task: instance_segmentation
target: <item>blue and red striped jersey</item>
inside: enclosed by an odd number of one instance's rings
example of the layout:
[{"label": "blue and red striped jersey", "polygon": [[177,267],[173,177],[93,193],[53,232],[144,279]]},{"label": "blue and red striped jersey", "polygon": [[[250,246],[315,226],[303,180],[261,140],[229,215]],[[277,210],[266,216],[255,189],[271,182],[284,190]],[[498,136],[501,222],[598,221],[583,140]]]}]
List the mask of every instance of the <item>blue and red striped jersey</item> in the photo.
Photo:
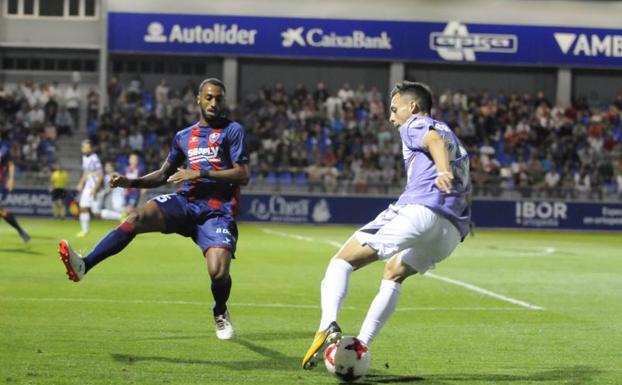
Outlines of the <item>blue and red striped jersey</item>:
[{"label": "blue and red striped jersey", "polygon": [[[196,170],[220,170],[233,168],[234,163],[248,163],[248,155],[244,143],[245,134],[244,129],[239,123],[227,120],[221,128],[206,126],[201,126],[197,123],[176,133],[167,161],[175,168],[182,166]],[[239,186],[228,183],[214,181],[208,178],[200,178],[190,181],[185,181],[177,193],[185,196],[190,200],[204,199],[209,201],[210,206],[217,209],[224,203],[236,203],[239,195]]]},{"label": "blue and red striped jersey", "polygon": [[1,141],[0,144],[0,189],[6,181],[8,172],[8,167],[11,160],[9,141]]}]

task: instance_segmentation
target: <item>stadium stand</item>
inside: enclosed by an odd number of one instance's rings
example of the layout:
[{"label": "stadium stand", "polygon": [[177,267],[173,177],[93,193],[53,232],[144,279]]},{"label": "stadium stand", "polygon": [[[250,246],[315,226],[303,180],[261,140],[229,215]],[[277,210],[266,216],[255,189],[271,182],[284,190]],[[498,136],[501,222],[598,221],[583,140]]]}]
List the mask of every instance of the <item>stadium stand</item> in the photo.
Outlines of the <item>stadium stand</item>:
[{"label": "stadium stand", "polygon": [[[476,196],[533,197],[561,197],[569,199],[615,199],[622,195],[622,92],[611,103],[599,104],[582,97],[567,107],[550,102],[542,92],[535,94],[471,92],[446,89],[438,94],[434,116],[441,120],[447,121],[467,146],[472,159],[472,175]],[[347,82],[340,89],[328,90],[322,81],[314,89],[308,90],[301,84],[289,92],[279,83],[247,95],[229,114],[246,125],[253,172],[252,190],[379,194],[394,193],[400,191],[403,168],[399,138],[387,121],[387,97],[374,88],[360,84],[353,88]],[[190,81],[182,88],[171,89],[163,79],[154,89],[148,89],[137,76],[124,86],[113,77],[106,91],[112,108],[97,116],[98,92],[92,88],[85,97],[86,131],[75,126],[79,119],[74,86],[26,81],[13,87],[0,85],[0,124],[8,130],[13,141],[12,151],[20,172],[44,181],[52,164],[61,157],[74,164],[79,154],[71,154],[77,142],[87,136],[96,142],[103,159],[113,160],[119,168],[125,165],[130,151],[140,151],[147,170],[156,168],[165,157],[172,137],[176,131],[195,122],[198,111],[195,102],[196,84]],[[67,150],[57,154],[59,136],[70,136],[76,133],[75,139],[65,139]]]}]

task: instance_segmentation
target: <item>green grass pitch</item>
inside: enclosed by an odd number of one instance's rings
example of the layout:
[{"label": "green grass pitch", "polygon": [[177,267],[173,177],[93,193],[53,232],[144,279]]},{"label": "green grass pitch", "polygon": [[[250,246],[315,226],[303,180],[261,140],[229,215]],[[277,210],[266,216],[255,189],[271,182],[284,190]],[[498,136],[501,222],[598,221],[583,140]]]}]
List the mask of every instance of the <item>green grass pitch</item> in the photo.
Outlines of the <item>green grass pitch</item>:
[{"label": "green grass pitch", "polygon": [[[138,236],[126,250],[100,264],[78,284],[68,281],[56,252],[58,239],[65,237],[79,250],[88,251],[115,223],[93,222],[90,236],[77,240],[78,222],[20,218],[33,238],[27,249],[12,228],[0,222],[0,384],[336,384],[336,380],[321,367],[309,373],[300,369],[300,361],[319,322],[319,287],[327,262],[355,227],[241,224],[238,256],[232,268],[234,286],[229,305],[238,338],[219,342],[214,335],[208,275],[200,252],[191,240],[175,235],[149,234]],[[545,309],[537,311],[431,277],[413,277],[405,282],[398,310],[372,346],[372,364],[367,383],[381,383],[521,385],[525,384],[622,385],[622,236],[618,234],[486,231],[480,229],[432,272],[437,276],[446,277]],[[346,335],[356,335],[379,284],[383,264],[377,263],[353,275],[349,294],[339,321]]]}]

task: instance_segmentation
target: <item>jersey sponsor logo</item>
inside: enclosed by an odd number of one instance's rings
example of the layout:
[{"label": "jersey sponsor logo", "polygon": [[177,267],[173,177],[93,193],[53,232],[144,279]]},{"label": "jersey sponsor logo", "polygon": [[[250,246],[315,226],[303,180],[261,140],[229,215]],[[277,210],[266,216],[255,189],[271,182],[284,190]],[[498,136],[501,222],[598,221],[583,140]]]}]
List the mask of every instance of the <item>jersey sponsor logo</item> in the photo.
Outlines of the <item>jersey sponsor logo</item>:
[{"label": "jersey sponsor logo", "polygon": [[188,160],[193,163],[204,161],[215,162],[220,162],[220,158],[218,157],[219,151],[219,146],[215,146],[213,147],[202,147],[192,148],[188,150]]},{"label": "jersey sponsor logo", "polygon": [[599,56],[610,57],[622,57],[622,35],[608,35],[600,36],[597,34],[583,34],[557,32],[553,34],[559,48],[564,55],[580,56],[595,57]]},{"label": "jersey sponsor logo", "polygon": [[364,31],[354,30],[349,34],[345,35],[340,35],[333,31],[326,32],[321,28],[311,28],[306,31],[304,27],[299,27],[295,28],[289,28],[281,33],[283,47],[290,48],[296,45],[302,47],[329,48],[343,48],[354,49],[377,50],[389,50],[393,48],[390,37],[386,31],[382,31],[379,35],[374,36],[366,34]]},{"label": "jersey sponsor logo", "polygon": [[218,153],[219,147],[196,147],[198,148],[189,149],[188,152],[188,156],[189,158],[199,156],[207,156],[208,158],[215,157],[219,154]]},{"label": "jersey sponsor logo", "polygon": [[144,42],[151,43],[209,44],[234,45],[255,45],[256,37],[258,33],[258,29],[248,29],[240,28],[236,23],[229,25],[222,23],[216,23],[211,26],[206,27],[199,25],[192,27],[183,27],[178,24],[174,24],[167,35],[165,25],[159,22],[153,21],[147,27],[147,33],[144,37]]},{"label": "jersey sponsor logo", "polygon": [[518,39],[517,35],[511,34],[502,34],[472,33],[468,31],[467,25],[457,21],[453,21],[448,23],[442,32],[432,32],[429,37],[429,41],[430,49],[437,51],[439,55],[442,59],[454,61],[476,61],[475,52],[488,53],[512,54],[518,52]]}]

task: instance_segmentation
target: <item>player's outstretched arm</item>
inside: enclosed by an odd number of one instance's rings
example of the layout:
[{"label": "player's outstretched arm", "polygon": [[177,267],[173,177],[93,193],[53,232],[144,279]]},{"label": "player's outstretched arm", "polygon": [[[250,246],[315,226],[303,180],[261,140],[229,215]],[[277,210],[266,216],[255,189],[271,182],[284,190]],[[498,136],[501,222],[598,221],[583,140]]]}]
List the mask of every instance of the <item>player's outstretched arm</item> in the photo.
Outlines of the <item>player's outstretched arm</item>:
[{"label": "player's outstretched arm", "polygon": [[449,155],[443,139],[437,131],[431,129],[424,137],[423,144],[428,150],[435,164],[437,171],[437,176],[434,184],[442,191],[446,193],[451,193],[452,183],[454,177],[449,164]]},{"label": "player's outstretched arm", "polygon": [[170,175],[174,173],[175,169],[168,161],[165,161],[160,169],[135,179],[129,179],[123,175],[116,173],[112,173],[110,181],[110,187],[135,188],[154,188],[159,187],[167,183],[167,180]]},{"label": "player's outstretched arm", "polygon": [[197,170],[178,168],[176,172],[167,179],[167,182],[180,183],[187,180],[191,180],[199,178],[209,178],[216,181],[230,183],[240,185],[248,185],[250,178],[250,170],[248,164],[235,163],[231,169],[217,170]]}]

